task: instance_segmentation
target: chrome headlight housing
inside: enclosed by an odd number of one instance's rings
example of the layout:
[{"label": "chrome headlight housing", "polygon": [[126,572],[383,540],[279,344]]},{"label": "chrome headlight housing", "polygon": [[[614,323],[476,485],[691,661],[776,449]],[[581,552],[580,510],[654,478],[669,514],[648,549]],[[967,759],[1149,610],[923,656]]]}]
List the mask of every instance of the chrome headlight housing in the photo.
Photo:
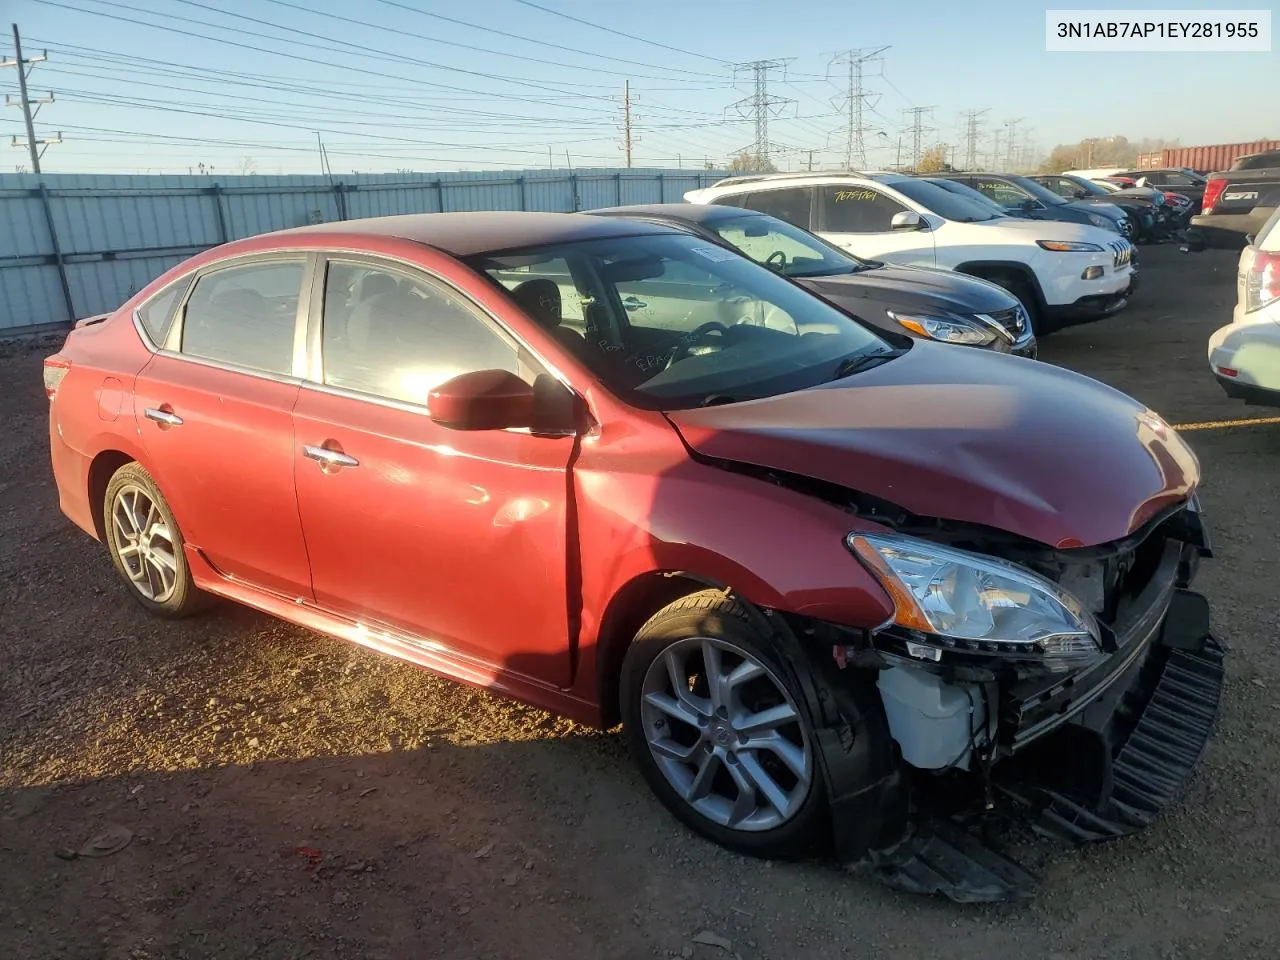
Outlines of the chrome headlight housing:
[{"label": "chrome headlight housing", "polygon": [[1101,632],[1096,620],[1077,599],[1044,577],[1010,562],[906,536],[854,533],[847,536],[847,546],[877,579],[894,602],[895,610],[891,623],[907,631],[913,642],[907,647],[921,646],[939,653],[923,659],[940,659],[941,650],[1037,661],[1052,671],[1066,671],[1089,663],[1101,656]]},{"label": "chrome headlight housing", "polygon": [[960,317],[941,314],[913,313],[887,310],[887,315],[905,329],[923,338],[942,342],[974,346],[987,346],[997,339],[997,332],[983,324]]}]

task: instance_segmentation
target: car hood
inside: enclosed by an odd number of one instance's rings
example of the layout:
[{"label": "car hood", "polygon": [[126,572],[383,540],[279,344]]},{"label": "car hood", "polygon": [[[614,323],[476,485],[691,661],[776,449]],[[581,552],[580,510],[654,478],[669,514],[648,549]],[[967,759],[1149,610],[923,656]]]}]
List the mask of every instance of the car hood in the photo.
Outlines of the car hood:
[{"label": "car hood", "polygon": [[1186,499],[1199,480],[1198,460],[1177,434],[1159,416],[1127,396],[1091,379],[1050,365],[994,353],[917,341],[905,355],[839,381],[773,398],[667,413],[670,420],[695,454],[818,479],[885,500],[917,515],[986,525],[1056,547],[1091,546],[1126,537],[1162,510]]},{"label": "car hood", "polygon": [[843,303],[856,313],[858,300],[877,300],[901,309],[939,309],[958,314],[992,313],[1015,308],[1017,300],[1002,288],[988,282],[951,271],[920,267],[889,265],[885,264],[851,274],[826,277],[796,278],[797,282],[822,296]]},{"label": "car hood", "polygon": [[1088,224],[1060,221],[1025,219],[1020,217],[1006,216],[998,219],[963,225],[967,227],[985,227],[1017,232],[1025,235],[1026,242],[1033,243],[1037,240],[1079,241],[1105,244],[1115,237],[1105,230]]}]

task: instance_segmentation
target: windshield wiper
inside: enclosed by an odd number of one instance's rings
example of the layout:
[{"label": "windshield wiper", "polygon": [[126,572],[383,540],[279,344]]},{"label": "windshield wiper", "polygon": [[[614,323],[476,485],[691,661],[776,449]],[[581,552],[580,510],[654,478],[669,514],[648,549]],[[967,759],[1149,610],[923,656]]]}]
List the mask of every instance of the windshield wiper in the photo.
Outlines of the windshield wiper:
[{"label": "windshield wiper", "polygon": [[893,359],[904,354],[907,348],[902,348],[879,353],[865,354],[844,359],[837,367],[831,379],[832,381],[839,380]]},{"label": "windshield wiper", "polygon": [[717,405],[739,403],[753,398],[745,396],[735,395],[724,393],[715,393],[707,395],[700,403],[699,406],[706,407]]}]

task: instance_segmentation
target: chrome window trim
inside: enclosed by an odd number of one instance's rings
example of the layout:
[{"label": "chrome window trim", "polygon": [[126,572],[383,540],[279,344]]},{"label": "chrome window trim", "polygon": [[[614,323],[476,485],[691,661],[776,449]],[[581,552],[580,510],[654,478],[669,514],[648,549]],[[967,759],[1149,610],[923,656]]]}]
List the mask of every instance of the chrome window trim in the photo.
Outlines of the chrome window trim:
[{"label": "chrome window trim", "polygon": [[177,352],[165,347],[156,351],[157,356],[183,361],[210,368],[254,377],[284,384],[299,385],[303,382],[301,378],[291,375],[284,375],[258,369],[246,367],[231,363]]}]

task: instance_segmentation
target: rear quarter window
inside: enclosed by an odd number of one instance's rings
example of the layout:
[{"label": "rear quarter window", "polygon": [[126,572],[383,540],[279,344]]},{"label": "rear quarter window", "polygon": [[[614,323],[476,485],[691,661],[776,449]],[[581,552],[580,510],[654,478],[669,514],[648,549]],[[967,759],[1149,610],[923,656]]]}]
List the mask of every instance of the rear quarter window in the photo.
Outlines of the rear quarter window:
[{"label": "rear quarter window", "polygon": [[138,317],[147,335],[155,346],[162,347],[166,340],[178,307],[191,281],[191,277],[186,277],[166,287],[156,294],[137,310]]}]

